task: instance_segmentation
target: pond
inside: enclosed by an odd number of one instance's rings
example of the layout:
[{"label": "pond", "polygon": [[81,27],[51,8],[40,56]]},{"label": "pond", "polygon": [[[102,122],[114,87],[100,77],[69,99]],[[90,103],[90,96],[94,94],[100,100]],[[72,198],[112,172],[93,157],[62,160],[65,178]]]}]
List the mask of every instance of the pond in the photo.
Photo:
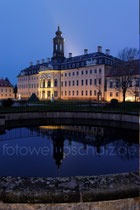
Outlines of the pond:
[{"label": "pond", "polygon": [[78,176],[84,176],[101,175],[118,173],[138,171],[139,165],[139,146],[138,142],[139,136],[136,130],[113,128],[110,127],[96,126],[59,125],[59,126],[44,125],[42,126],[38,126],[14,128],[1,131],[0,136],[0,176],[42,177]]}]

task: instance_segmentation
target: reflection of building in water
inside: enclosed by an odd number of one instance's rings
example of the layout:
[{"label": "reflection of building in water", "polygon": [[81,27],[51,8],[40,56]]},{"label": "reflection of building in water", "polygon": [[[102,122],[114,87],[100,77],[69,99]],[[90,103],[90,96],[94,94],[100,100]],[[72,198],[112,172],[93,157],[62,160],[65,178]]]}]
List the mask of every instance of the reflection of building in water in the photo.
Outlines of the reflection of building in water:
[{"label": "reflection of building in water", "polygon": [[60,131],[61,131],[64,137],[64,139],[67,139],[70,146],[71,144],[72,146],[72,141],[77,142],[83,143],[83,149],[85,149],[86,151],[87,145],[97,146],[97,150],[98,154],[100,152],[100,148],[101,146],[106,144],[106,141],[104,141],[104,129],[103,127],[83,126],[70,126],[72,125],[67,126],[63,126],[59,125],[61,126],[41,126],[40,129],[41,133],[45,133],[47,135],[57,135],[57,132]]},{"label": "reflection of building in water", "polygon": [[40,126],[41,130],[44,131],[41,129],[46,129],[51,133],[52,130],[60,129],[64,131],[63,132],[67,133],[67,131],[71,131],[71,134],[73,131],[75,135],[75,130],[78,134],[78,132],[83,133],[87,135],[92,135],[97,136],[101,135],[99,136],[104,136],[104,129],[103,127],[83,126],[79,126],[79,125],[77,126],[73,125],[63,126],[59,125],[61,126]]},{"label": "reflection of building in water", "polygon": [[64,137],[62,133],[61,134],[61,130],[57,130],[57,135],[53,135],[52,137],[53,143],[53,156],[56,161],[56,166],[57,164],[58,170],[59,170],[61,163],[62,165],[62,161],[65,157],[64,150]]}]

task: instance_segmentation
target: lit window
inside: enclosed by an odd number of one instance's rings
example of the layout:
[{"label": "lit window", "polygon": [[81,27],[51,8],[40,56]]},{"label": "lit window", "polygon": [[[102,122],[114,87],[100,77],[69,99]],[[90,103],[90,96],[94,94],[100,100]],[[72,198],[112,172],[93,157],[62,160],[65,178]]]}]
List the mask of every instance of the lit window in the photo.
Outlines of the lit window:
[{"label": "lit window", "polygon": [[57,79],[55,79],[54,84],[54,85],[56,88],[58,84],[57,83]]},{"label": "lit window", "polygon": [[51,82],[49,78],[48,83],[48,87],[51,87]]}]

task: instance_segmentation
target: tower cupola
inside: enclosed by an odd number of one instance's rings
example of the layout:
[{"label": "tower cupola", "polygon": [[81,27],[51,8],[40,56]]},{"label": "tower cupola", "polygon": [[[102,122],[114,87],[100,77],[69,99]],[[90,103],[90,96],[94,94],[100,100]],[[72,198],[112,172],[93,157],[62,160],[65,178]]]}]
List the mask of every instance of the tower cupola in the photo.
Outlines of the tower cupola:
[{"label": "tower cupola", "polygon": [[63,60],[65,58],[64,55],[64,38],[62,36],[62,32],[60,31],[60,27],[58,24],[58,29],[57,29],[55,38],[53,40],[53,55],[52,60],[56,60],[60,61],[58,60]]}]

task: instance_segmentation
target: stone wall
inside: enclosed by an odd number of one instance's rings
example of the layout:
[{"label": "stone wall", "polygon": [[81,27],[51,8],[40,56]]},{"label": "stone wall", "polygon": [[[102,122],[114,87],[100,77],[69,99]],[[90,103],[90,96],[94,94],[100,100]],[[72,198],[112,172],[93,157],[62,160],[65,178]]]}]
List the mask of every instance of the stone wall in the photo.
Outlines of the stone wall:
[{"label": "stone wall", "polygon": [[72,111],[74,112],[60,112],[58,111],[54,112],[48,111],[50,112],[29,112],[15,113],[11,113],[1,114],[1,116],[5,116],[7,122],[8,121],[14,120],[29,119],[53,119],[51,118],[58,119],[56,118],[63,119],[94,119],[103,120],[116,121],[134,123],[139,124],[139,116],[134,114],[123,114],[119,113],[103,112],[78,112]]}]

